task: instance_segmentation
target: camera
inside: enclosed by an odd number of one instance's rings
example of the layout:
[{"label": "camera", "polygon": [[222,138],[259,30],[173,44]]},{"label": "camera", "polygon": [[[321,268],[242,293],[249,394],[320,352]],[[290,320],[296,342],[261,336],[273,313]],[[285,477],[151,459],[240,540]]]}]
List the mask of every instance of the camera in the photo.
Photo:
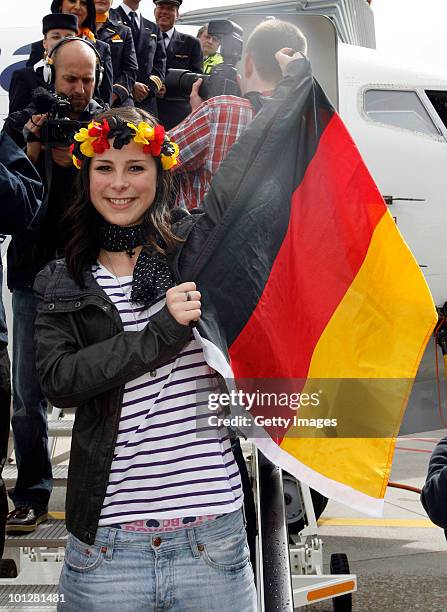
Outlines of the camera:
[{"label": "camera", "polygon": [[211,20],[208,26],[208,33],[221,40],[220,52],[223,57],[223,63],[216,65],[209,75],[198,74],[187,70],[175,69],[168,69],[166,77],[166,88],[170,97],[189,98],[193,83],[199,78],[204,79],[198,93],[202,99],[208,99],[220,95],[235,95],[240,97],[241,93],[237,78],[237,71],[235,67],[242,57],[243,41],[243,31],[241,27],[229,20]]},{"label": "camera", "polygon": [[37,88],[33,93],[32,101],[36,110],[34,112],[41,114],[48,113],[47,121],[41,126],[41,142],[48,147],[69,147],[72,141],[73,135],[79,130],[82,125],[79,121],[70,120],[68,116],[70,111],[70,101],[67,97],[50,92],[44,88]]}]

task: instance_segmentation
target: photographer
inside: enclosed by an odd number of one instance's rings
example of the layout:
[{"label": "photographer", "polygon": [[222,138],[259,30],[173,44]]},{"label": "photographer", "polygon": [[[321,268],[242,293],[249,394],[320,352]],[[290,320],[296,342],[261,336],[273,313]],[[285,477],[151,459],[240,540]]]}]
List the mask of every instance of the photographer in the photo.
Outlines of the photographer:
[{"label": "photographer", "polygon": [[[67,206],[76,171],[73,165],[69,144],[71,135],[80,127],[80,122],[89,121],[104,108],[92,100],[96,77],[100,74],[101,66],[95,48],[85,39],[65,38],[50,53],[56,94],[65,98],[56,99],[49,112],[37,112],[37,103],[42,103],[42,98],[35,99],[28,109],[20,113],[15,113],[7,118],[4,130],[17,140],[23,127],[27,142],[26,147],[27,156],[35,164],[46,187],[45,200],[40,213],[40,224],[35,230],[23,232],[14,237],[8,251],[8,286],[13,292],[13,426],[18,475],[16,485],[10,494],[15,506],[7,521],[7,532],[32,531],[47,515],[47,507],[52,485],[52,477],[47,442],[47,403],[42,394],[35,369],[33,338],[35,312],[35,300],[32,290],[35,277],[48,261],[54,259],[63,245],[60,236],[59,224]],[[68,119],[56,119],[59,105],[68,105]],[[65,137],[67,141],[55,143],[55,138]]]},{"label": "photographer", "polygon": [[[43,75],[44,60],[32,67],[26,67],[15,71],[12,76],[9,92],[9,114],[14,112],[23,110],[27,105],[31,99],[32,93],[37,87],[46,87]],[[78,29],[78,20],[76,15],[54,14],[49,14],[44,17],[42,21],[43,40],[42,43],[46,56],[59,41],[63,38],[77,35]]]},{"label": "photographer", "polygon": [[301,31],[293,24],[274,19],[262,22],[254,29],[247,42],[244,66],[244,72],[241,84],[243,98],[228,95],[215,97],[203,102],[198,93],[202,80],[198,80],[194,83],[190,99],[193,110],[192,114],[177,127],[170,131],[170,136],[180,147],[180,164],[176,167],[179,186],[178,205],[184,208],[193,209],[200,205],[220,164],[226,157],[231,147],[262,105],[262,96],[269,96],[282,78],[281,66],[277,61],[287,61],[287,56],[279,56],[279,60],[275,59],[275,54],[283,47],[305,55],[307,51],[307,42]]},{"label": "photographer", "polygon": [[[13,234],[22,230],[30,225],[41,203],[43,192],[41,180],[37,172],[28,159],[7,134],[1,133],[0,138],[0,231],[6,234]],[[5,313],[1,294],[3,275],[2,261],[0,257],[0,559],[3,553],[5,524],[7,511],[7,504],[6,491],[1,476],[3,466],[6,459],[10,424],[10,408],[11,400],[10,377],[10,365],[7,347],[8,340]]]},{"label": "photographer", "polygon": [[[99,98],[105,103],[110,104],[112,99],[113,69],[110,48],[108,44],[97,38],[96,29],[96,13],[94,0],[52,0],[50,9],[53,14],[68,14],[77,16],[78,20],[79,28],[77,35],[82,38],[91,42],[95,47],[99,55],[103,69],[103,76],[101,83],[97,83],[95,94],[95,98]],[[32,67],[44,57],[44,50],[41,41],[32,42],[30,56],[26,65]]]}]

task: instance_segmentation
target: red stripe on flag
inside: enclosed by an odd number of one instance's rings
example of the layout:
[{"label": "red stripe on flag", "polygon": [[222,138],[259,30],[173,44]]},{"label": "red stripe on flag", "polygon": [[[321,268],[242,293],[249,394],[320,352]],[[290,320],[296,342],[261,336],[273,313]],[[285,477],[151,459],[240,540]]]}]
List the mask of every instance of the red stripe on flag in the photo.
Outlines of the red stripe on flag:
[{"label": "red stripe on flag", "polygon": [[247,324],[230,347],[231,364],[237,378],[305,378],[317,342],[338,305],[349,288],[364,260],[375,228],[386,210],[386,206],[355,145],[339,117],[336,113],[321,136],[317,150],[302,181],[293,194],[290,220],[287,233],[273,266],[262,295]]}]

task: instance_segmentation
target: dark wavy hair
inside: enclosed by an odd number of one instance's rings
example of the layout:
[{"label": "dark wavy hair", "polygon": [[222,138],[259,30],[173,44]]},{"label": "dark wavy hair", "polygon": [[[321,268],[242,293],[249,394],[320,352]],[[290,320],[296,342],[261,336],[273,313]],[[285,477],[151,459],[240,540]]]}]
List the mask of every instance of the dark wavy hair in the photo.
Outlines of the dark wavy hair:
[{"label": "dark wavy hair", "polygon": [[[103,219],[91,203],[89,173],[91,158],[85,158],[74,186],[74,197],[65,214],[62,221],[62,227],[65,238],[65,258],[68,271],[78,285],[83,286],[83,274],[90,266],[96,262],[100,251],[98,228]],[[175,204],[172,173],[162,168],[160,158],[156,156],[157,172],[157,180],[155,197],[153,202],[146,212],[143,222],[146,240],[145,246],[151,246],[161,253],[165,254],[174,250],[183,241],[175,235],[171,228],[171,215]],[[95,120],[106,119],[110,121],[113,117],[118,117],[126,122],[138,123],[144,121],[153,126],[157,125],[157,121],[148,113],[144,110],[132,107],[126,107],[113,109],[95,116]]]},{"label": "dark wavy hair", "polygon": [[[79,23],[79,28],[84,27],[89,28],[96,36],[96,10],[94,0],[87,0],[87,6],[88,14],[83,24]],[[53,0],[50,9],[52,13],[61,13],[62,4],[63,0]]]}]

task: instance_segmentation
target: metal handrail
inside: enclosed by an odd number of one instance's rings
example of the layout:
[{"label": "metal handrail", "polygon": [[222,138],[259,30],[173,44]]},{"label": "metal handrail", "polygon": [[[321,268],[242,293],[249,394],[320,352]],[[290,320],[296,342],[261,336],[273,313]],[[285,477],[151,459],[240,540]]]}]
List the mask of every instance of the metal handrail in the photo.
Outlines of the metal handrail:
[{"label": "metal handrail", "polygon": [[259,494],[258,501],[259,505],[260,543],[262,557],[263,603],[265,612],[273,612],[277,610],[283,612],[294,612],[288,537],[286,522],[283,486],[281,469],[270,462],[261,452],[257,451],[257,465]]}]

